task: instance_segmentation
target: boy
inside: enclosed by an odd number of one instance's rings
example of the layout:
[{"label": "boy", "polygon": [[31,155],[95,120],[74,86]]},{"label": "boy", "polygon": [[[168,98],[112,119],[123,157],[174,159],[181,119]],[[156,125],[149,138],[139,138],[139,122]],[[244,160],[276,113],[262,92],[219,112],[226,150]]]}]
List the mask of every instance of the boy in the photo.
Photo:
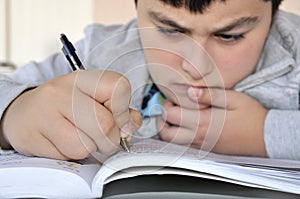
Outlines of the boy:
[{"label": "boy", "polygon": [[[5,149],[12,147],[23,154],[64,159],[82,159],[95,150],[105,154],[113,153],[119,144],[120,132],[130,133],[140,126],[140,116],[138,112],[129,108],[130,94],[130,86],[132,90],[131,107],[140,107],[142,103],[142,93],[149,79],[148,74],[165,97],[162,116],[157,118],[157,124],[161,139],[226,154],[246,155],[300,160],[300,149],[298,143],[300,139],[299,84],[300,85],[298,38],[299,32],[298,27],[300,18],[283,12],[276,13],[281,0],[255,0],[251,1],[233,0],[170,1],[166,0],[155,0],[151,1],[136,1],[138,15],[137,20],[121,27],[115,26],[110,27],[92,26],[86,30],[87,38],[76,45],[85,61],[85,66],[90,70],[71,73],[62,55],[58,54],[39,64],[33,62],[15,72],[11,78],[1,77],[1,146]],[[136,24],[140,29],[141,45],[139,41],[139,36],[134,30]]]}]

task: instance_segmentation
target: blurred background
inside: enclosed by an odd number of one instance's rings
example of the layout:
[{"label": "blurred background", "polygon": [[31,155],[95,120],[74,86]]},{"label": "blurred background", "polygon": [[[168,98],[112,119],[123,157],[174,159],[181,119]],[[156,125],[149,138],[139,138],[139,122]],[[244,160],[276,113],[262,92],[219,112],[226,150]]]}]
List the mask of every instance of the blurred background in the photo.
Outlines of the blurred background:
[{"label": "blurred background", "polygon": [[[71,41],[76,41],[83,37],[83,30],[86,25],[95,22],[105,24],[125,23],[136,16],[135,9],[134,0],[21,0],[0,0],[0,61],[3,65],[12,63],[19,66],[31,60],[41,61],[54,52],[60,51],[61,45],[59,41],[59,34],[63,32],[67,34]],[[281,8],[288,11],[300,14],[300,0],[285,0]]]}]

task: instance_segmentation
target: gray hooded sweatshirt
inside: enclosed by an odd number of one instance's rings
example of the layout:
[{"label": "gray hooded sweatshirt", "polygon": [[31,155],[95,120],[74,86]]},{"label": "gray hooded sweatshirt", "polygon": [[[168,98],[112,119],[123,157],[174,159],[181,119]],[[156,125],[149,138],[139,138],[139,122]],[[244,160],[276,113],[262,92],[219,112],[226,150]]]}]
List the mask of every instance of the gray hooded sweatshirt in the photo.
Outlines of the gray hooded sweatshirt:
[{"label": "gray hooded sweatshirt", "polygon": [[[300,122],[299,99],[300,73],[300,17],[280,10],[274,20],[271,30],[256,68],[255,72],[237,84],[233,89],[237,91],[245,93],[261,102],[269,110],[264,125],[264,137],[267,152],[270,158],[276,158],[300,160]],[[110,70],[123,74],[129,79],[132,89],[132,96],[131,107],[139,110],[143,97],[143,93],[145,86],[149,80],[149,75],[146,64],[136,25],[136,21],[134,20],[125,25],[103,26],[95,24],[88,26],[85,30],[85,38],[76,43],[76,47],[88,70]],[[52,78],[72,72],[71,71],[62,53],[53,54],[41,63],[31,62],[19,68],[10,76],[0,75],[0,119],[10,103],[21,93],[26,89],[35,87]]]}]

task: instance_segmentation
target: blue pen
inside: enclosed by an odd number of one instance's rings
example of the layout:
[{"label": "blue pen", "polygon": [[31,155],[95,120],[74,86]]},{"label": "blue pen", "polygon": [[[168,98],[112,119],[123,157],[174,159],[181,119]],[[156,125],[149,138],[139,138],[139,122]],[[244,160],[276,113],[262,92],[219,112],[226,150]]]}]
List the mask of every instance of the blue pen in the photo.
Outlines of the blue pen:
[{"label": "blue pen", "polygon": [[78,56],[77,56],[75,47],[73,45],[68,39],[65,34],[61,34],[61,35],[60,39],[63,45],[62,50],[62,51],[64,54],[69,63],[72,70],[72,71],[79,70],[86,70]]},{"label": "blue pen", "polygon": [[[60,39],[63,45],[62,50],[72,70],[72,71],[81,70],[86,70],[86,68],[84,66],[76,53],[76,50],[72,43],[69,41],[65,34],[61,34],[61,35]],[[120,142],[120,144],[125,151],[130,152],[129,144],[128,143],[127,138],[125,138],[121,137]]]}]

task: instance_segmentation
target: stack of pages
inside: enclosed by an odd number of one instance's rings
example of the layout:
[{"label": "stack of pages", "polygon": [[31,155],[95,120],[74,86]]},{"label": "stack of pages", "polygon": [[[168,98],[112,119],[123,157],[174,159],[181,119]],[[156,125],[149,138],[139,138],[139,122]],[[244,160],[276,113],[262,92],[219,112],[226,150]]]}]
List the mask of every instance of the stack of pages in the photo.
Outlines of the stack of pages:
[{"label": "stack of pages", "polygon": [[101,154],[95,153],[89,158],[84,160],[75,162],[31,157],[26,157],[17,153],[0,156],[0,198],[40,197],[43,198],[72,198],[76,197],[85,198],[90,198],[101,197],[105,184],[118,180],[143,175],[158,175],[171,174],[197,177],[216,180],[246,186],[291,193],[300,194],[300,162],[296,161],[234,156],[220,155],[182,146],[151,139],[144,139],[140,140],[134,140],[131,144],[131,153],[120,151],[108,158],[103,157]]}]

